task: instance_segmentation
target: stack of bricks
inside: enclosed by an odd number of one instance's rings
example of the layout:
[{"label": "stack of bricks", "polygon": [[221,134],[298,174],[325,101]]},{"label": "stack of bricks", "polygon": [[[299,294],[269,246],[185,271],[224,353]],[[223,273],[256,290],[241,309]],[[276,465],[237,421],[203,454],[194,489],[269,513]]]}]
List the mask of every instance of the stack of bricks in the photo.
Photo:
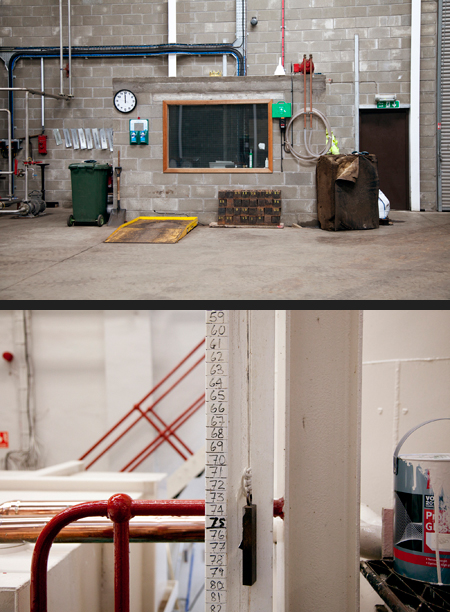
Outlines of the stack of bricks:
[{"label": "stack of bricks", "polygon": [[240,190],[232,191],[219,191],[219,204],[218,225],[279,225],[281,214],[281,191],[273,190],[254,191]]}]

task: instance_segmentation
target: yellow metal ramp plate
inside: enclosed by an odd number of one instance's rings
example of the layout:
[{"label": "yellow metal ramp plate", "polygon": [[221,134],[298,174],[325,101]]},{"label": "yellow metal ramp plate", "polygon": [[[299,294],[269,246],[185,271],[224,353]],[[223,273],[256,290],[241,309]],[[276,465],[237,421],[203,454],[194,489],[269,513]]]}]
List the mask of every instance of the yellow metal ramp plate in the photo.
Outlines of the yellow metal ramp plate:
[{"label": "yellow metal ramp plate", "polygon": [[198,217],[137,217],[137,218],[122,225],[113,232],[104,242],[127,243],[176,243],[197,225],[198,221]]}]

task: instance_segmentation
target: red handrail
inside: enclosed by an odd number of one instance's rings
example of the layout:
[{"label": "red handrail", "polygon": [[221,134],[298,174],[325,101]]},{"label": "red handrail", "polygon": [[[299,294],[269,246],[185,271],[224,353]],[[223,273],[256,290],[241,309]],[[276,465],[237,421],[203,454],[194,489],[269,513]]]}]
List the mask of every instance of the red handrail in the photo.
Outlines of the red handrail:
[{"label": "red handrail", "polygon": [[107,516],[114,522],[115,590],[115,612],[129,612],[129,520],[134,516],[203,516],[205,512],[205,500],[132,500],[127,494],[115,494],[107,501],[86,502],[64,510],[52,518],[39,535],[32,555],[30,593],[31,603],[30,612],[47,612],[47,582],[46,578],[49,552],[52,544],[61,529],[70,523],[79,519],[94,516]]},{"label": "red handrail", "polygon": [[[31,605],[30,612],[47,612],[47,570],[49,551],[54,540],[60,531],[71,522],[84,518],[95,516],[106,516],[113,521],[114,557],[115,612],[129,612],[129,520],[135,516],[205,516],[205,500],[132,500],[127,494],[115,494],[106,501],[98,501],[81,503],[64,510],[52,518],[42,530],[36,542],[32,557],[30,593]],[[273,515],[283,517],[284,499],[280,498],[273,503]]]},{"label": "red handrail", "polygon": [[[121,425],[136,411],[140,413],[137,419],[121,433],[87,465],[85,469],[89,468],[95,463],[122,438],[143,418],[147,420],[158,432],[157,440],[163,437],[162,442],[166,441],[186,460],[186,455],[178,448],[175,445],[169,437],[173,437],[179,444],[185,448],[189,455],[194,454],[171,428],[173,424],[168,426],[162,418],[152,410],[190,373],[201,363],[204,361],[204,355],[199,359],[183,374],[155,401],[147,409],[143,410],[141,405],[189,359],[204,343],[206,339],[202,339],[200,343],[195,346],[189,354],[185,357],[145,396],[123,417],[112,427],[85,453],[79,459],[84,460]],[[162,432],[154,419],[157,419],[163,428]],[[150,418],[149,413],[152,413],[153,420]],[[144,449],[141,454],[148,449]]]}]

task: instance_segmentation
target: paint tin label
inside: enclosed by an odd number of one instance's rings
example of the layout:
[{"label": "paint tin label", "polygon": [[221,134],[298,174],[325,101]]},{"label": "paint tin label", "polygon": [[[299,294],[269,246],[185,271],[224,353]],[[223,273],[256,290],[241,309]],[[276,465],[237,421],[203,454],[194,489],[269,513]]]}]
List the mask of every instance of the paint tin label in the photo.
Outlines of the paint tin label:
[{"label": "paint tin label", "polygon": [[[403,576],[431,583],[450,584],[450,500],[448,496],[450,485],[446,487],[445,481],[446,473],[450,466],[449,457],[439,457],[439,460],[421,459],[417,456],[413,458],[409,457],[398,458],[398,473],[395,480],[394,550],[394,570]],[[433,484],[437,490],[433,490]]]}]

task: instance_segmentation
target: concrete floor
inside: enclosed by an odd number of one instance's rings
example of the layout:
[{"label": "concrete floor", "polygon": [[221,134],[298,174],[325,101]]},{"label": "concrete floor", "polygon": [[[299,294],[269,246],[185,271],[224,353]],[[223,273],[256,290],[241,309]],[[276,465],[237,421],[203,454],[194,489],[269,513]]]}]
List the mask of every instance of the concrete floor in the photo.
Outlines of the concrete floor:
[{"label": "concrete floor", "polygon": [[328,233],[319,229],[234,229],[197,227],[177,244],[116,244],[103,242],[115,228],[90,226],[66,226],[69,209],[55,208],[36,218],[18,218],[0,215],[0,300],[198,300],[202,299],[277,300],[445,300],[450,298],[450,213],[391,212],[392,226],[381,226],[376,230]]}]

